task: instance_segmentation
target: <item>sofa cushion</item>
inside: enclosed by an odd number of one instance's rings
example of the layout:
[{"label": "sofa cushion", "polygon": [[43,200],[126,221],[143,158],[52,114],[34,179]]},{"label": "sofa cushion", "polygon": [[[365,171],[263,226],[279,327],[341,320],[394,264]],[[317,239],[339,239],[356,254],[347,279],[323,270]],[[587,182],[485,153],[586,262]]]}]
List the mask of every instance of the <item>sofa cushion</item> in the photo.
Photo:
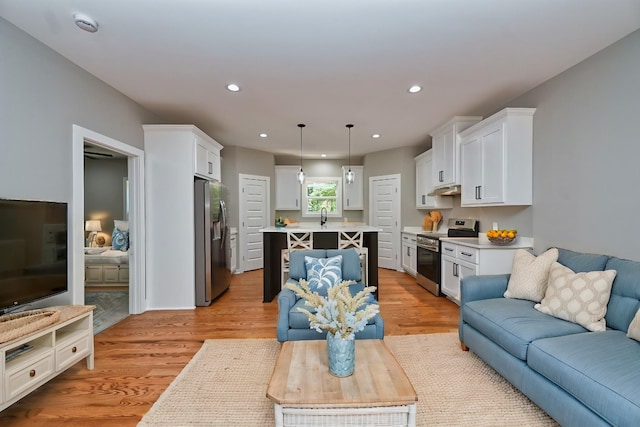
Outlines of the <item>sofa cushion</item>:
[{"label": "sofa cushion", "polygon": [[329,288],[342,282],[342,256],[338,255],[330,258],[316,258],[305,256],[305,261],[307,273],[307,280],[310,290],[317,293],[322,296],[327,296]]},{"label": "sofa cushion", "polygon": [[602,331],[606,329],[605,315],[611,291],[611,287],[616,274],[615,270],[583,272],[577,273],[555,261],[550,269],[548,286],[544,297],[540,303],[533,306],[539,311],[565,320],[577,323],[591,331]]},{"label": "sofa cushion", "polygon": [[558,248],[558,262],[576,272],[603,271],[609,258],[609,257],[605,255],[591,254],[576,252],[566,249]]},{"label": "sofa cushion", "polygon": [[605,318],[608,327],[624,331],[628,330],[629,324],[640,307],[640,262],[632,261],[615,257],[610,257],[605,268],[618,271],[612,286],[611,296]]},{"label": "sofa cushion", "polygon": [[528,347],[531,342],[537,339],[586,332],[584,328],[579,325],[544,314],[533,309],[534,303],[526,300],[499,298],[467,302],[461,309],[463,321],[483,334],[514,356],[522,360],[526,360]]},{"label": "sofa cushion", "polygon": [[537,257],[523,249],[516,250],[513,260],[511,274],[504,297],[509,298],[523,299],[538,302],[544,297],[547,285],[550,267],[558,259],[558,250],[555,248],[551,248]]},{"label": "sofa cushion", "polygon": [[640,425],[640,394],[637,389],[640,382],[640,343],[627,338],[623,331],[609,330],[608,331],[578,334],[569,336],[544,339],[534,342],[529,347],[528,363],[530,367],[562,388],[612,425]]},{"label": "sofa cushion", "polygon": [[342,275],[343,279],[358,282],[362,280],[361,275],[359,252],[352,248],[347,249],[329,249],[325,252],[327,257],[332,257],[340,255],[343,257],[342,268]]},{"label": "sofa cushion", "polygon": [[322,258],[326,257],[326,250],[322,249],[315,249],[311,250],[292,250],[289,256],[290,262],[289,273],[289,277],[293,279],[298,281],[301,279],[307,279],[305,259],[305,256],[308,256],[316,258]]}]

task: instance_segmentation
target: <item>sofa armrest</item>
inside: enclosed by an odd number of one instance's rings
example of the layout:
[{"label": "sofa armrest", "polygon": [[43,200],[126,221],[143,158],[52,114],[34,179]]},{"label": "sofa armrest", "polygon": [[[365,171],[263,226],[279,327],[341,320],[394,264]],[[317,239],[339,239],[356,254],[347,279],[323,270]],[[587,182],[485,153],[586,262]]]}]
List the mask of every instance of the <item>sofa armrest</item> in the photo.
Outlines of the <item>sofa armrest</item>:
[{"label": "sofa armrest", "polygon": [[[295,304],[298,298],[292,290],[284,288],[279,292],[277,302],[278,300],[278,310],[277,333],[277,340],[280,342],[288,341],[289,319],[289,312]],[[291,279],[287,280],[291,282]]]},{"label": "sofa armrest", "polygon": [[510,274],[502,274],[498,275],[491,275],[469,276],[463,278],[460,285],[459,337],[464,349],[463,328],[463,313],[465,304],[472,301],[497,298],[503,298],[503,295],[507,288]]},{"label": "sofa armrest", "polygon": [[510,274],[501,274],[499,275],[492,275],[470,276],[463,278],[460,285],[460,306],[462,307],[467,302],[486,299],[501,298],[506,290]]}]

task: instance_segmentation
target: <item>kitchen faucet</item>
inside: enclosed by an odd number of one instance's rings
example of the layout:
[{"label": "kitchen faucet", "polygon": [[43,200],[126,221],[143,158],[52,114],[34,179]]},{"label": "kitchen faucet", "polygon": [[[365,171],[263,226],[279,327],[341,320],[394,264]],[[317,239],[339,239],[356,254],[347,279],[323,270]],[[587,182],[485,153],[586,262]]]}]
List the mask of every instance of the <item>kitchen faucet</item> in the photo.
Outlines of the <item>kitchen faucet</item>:
[{"label": "kitchen faucet", "polygon": [[321,208],[320,217],[320,225],[323,226],[327,223],[327,211],[325,207],[323,207]]}]

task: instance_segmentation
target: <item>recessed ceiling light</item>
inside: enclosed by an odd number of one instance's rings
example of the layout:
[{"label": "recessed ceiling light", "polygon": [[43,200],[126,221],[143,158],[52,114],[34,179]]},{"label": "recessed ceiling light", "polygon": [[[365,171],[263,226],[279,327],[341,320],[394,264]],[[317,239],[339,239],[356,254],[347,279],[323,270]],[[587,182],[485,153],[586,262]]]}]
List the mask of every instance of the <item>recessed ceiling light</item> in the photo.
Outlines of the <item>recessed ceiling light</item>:
[{"label": "recessed ceiling light", "polygon": [[376,138],[380,138],[380,134],[374,134],[373,133],[372,138],[378,139]]},{"label": "recessed ceiling light", "polygon": [[258,135],[262,138],[266,138],[269,136],[265,133],[261,133]]},{"label": "recessed ceiling light", "polygon": [[227,84],[227,88],[229,91],[236,92],[240,91],[240,87],[236,84],[231,83],[233,84]]},{"label": "recessed ceiling light", "polygon": [[321,154],[322,159],[323,158],[326,158],[328,156],[325,154]]},{"label": "recessed ceiling light", "polygon": [[408,90],[409,93],[417,93],[421,91],[422,89],[422,87],[418,85],[412,85]]},{"label": "recessed ceiling light", "polygon": [[75,13],[73,16],[75,22],[78,27],[88,32],[95,33],[98,29],[98,23],[92,18],[84,14],[80,13]]}]

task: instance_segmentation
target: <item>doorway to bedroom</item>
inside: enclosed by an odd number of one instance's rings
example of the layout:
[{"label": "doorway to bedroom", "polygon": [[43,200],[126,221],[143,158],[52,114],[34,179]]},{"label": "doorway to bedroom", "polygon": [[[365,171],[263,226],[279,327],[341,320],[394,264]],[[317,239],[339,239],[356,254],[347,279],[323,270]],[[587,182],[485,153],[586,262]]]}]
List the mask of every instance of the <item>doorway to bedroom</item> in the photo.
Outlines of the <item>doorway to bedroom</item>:
[{"label": "doorway to bedroom", "polygon": [[94,334],[99,333],[129,316],[129,204],[128,157],[109,149],[85,142],[83,147],[84,151],[84,211],[86,239],[85,248],[85,304],[95,306],[94,315]]}]

